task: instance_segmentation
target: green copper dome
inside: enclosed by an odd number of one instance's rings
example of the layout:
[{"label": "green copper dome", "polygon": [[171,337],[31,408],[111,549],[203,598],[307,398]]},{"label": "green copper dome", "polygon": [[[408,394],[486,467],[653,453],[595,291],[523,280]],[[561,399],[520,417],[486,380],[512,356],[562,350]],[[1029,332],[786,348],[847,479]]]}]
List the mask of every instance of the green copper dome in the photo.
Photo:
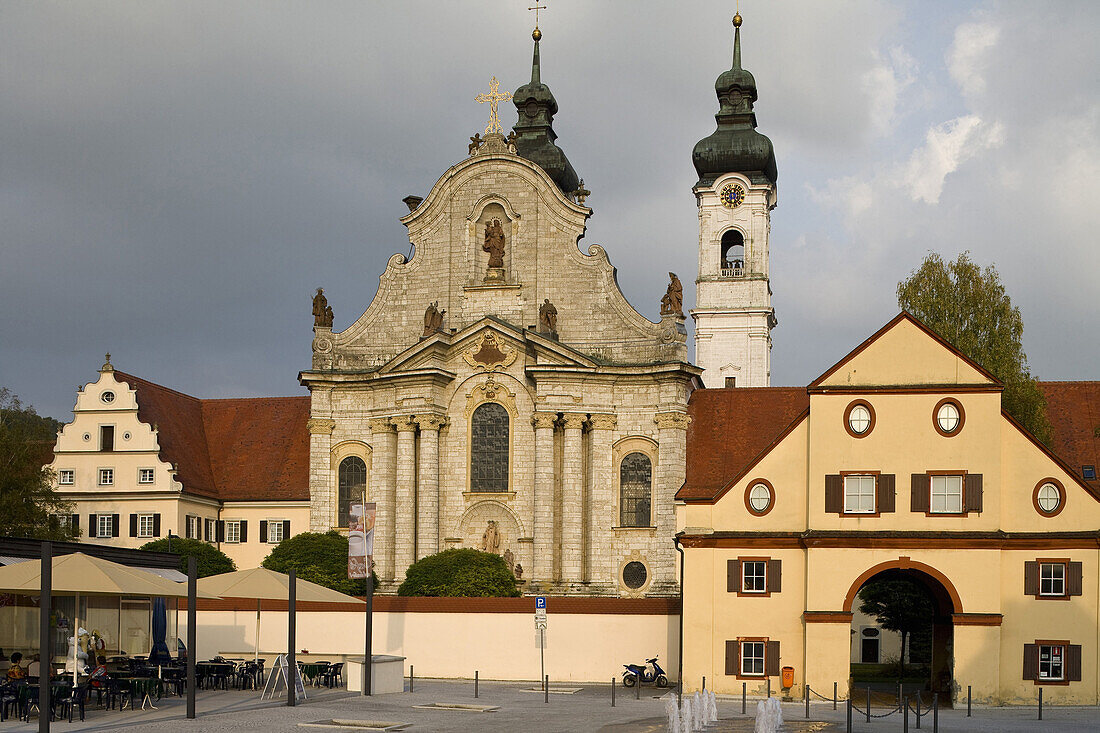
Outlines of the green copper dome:
[{"label": "green copper dome", "polygon": [[579,179],[563,151],[555,143],[557,136],[552,128],[553,117],[558,111],[557,103],[548,86],[541,82],[539,44],[541,33],[535,29],[531,81],[517,89],[513,95],[513,100],[518,112],[518,120],[513,129],[516,133],[515,144],[519,155],[539,165],[566,195],[572,195],[579,187]]},{"label": "green copper dome", "polygon": [[696,144],[692,156],[694,165],[700,177],[697,185],[708,185],[721,175],[733,172],[743,173],[755,182],[769,181],[774,184],[777,180],[777,170],[773,147],[768,137],[756,131],[757,124],[753,104],[758,98],[755,80],[751,73],[741,67],[740,30],[740,15],[733,20],[736,27],[732,68],[722,73],[715,82],[715,89],[721,108],[715,116],[718,125],[716,131]]}]

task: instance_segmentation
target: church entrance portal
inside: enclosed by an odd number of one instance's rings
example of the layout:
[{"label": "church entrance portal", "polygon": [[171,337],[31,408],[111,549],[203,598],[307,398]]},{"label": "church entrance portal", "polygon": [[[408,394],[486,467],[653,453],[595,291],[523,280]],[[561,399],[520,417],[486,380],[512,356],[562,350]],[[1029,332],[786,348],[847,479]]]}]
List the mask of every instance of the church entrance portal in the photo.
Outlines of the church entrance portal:
[{"label": "church entrance portal", "polygon": [[[941,706],[951,704],[953,687],[953,627],[952,614],[962,612],[958,594],[947,578],[930,567],[904,559],[872,568],[857,579],[848,594],[845,610],[853,613],[851,632],[850,673],[854,693],[861,698],[868,689],[889,704],[893,704],[900,680],[904,687],[904,694],[915,695],[920,690],[926,704],[930,704],[932,694],[937,692]],[[860,612],[866,603],[893,617],[896,623],[908,629],[903,650],[901,633],[883,628],[875,613]]]}]

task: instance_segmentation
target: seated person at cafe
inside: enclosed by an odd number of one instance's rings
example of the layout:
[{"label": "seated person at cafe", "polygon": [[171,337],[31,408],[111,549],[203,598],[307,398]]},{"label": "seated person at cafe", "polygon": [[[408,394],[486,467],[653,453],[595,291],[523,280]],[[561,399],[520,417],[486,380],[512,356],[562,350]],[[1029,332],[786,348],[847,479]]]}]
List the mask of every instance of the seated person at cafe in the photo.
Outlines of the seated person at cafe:
[{"label": "seated person at cafe", "polygon": [[20,652],[15,652],[10,657],[11,664],[7,672],[7,679],[11,680],[22,679],[26,678],[26,671],[20,666],[23,656]]},{"label": "seated person at cafe", "polygon": [[40,677],[40,654],[34,654],[31,658],[31,660],[27,667],[26,673],[28,677]]},{"label": "seated person at cafe", "polygon": [[102,655],[97,657],[97,665],[90,675],[89,679],[93,687],[98,688],[103,687],[108,677],[108,672],[106,664],[106,658]]}]

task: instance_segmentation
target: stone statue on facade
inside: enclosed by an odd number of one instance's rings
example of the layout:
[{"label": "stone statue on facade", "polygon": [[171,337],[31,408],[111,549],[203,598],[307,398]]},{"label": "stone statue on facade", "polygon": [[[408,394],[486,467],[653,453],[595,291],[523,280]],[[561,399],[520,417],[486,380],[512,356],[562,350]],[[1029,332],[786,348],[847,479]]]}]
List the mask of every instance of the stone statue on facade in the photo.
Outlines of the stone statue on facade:
[{"label": "stone statue on facade", "polygon": [[661,316],[668,315],[674,315],[680,318],[684,318],[684,314],[682,309],[683,301],[683,291],[681,282],[675,273],[669,272],[670,280],[666,293],[662,298],[660,312]]},{"label": "stone statue on facade", "polygon": [[324,327],[331,328],[333,323],[333,313],[332,309],[328,304],[327,299],[323,293],[323,288],[318,288],[313,298],[312,311],[315,319],[314,323],[315,327]]},{"label": "stone statue on facade", "polygon": [[513,570],[514,577],[518,580],[522,580],[523,569],[521,564],[517,563]]},{"label": "stone statue on facade", "polygon": [[499,268],[503,268],[504,264],[503,260],[505,245],[505,236],[501,221],[494,218],[490,223],[486,224],[483,247],[483,250],[489,253],[489,259],[488,266],[490,269]]},{"label": "stone statue on facade", "polygon": [[488,520],[486,529],[483,534],[481,550],[488,552],[498,554],[501,542],[501,537],[496,520]]},{"label": "stone statue on facade", "polygon": [[424,317],[424,328],[422,338],[426,338],[435,333],[442,331],[443,321],[443,317],[446,312],[445,308],[441,311],[438,307],[438,301],[430,303],[425,312]]},{"label": "stone statue on facade", "polygon": [[514,574],[515,560],[514,554],[510,548],[504,551],[503,556],[504,561],[508,568],[510,572]]},{"label": "stone statue on facade", "polygon": [[557,332],[557,309],[548,299],[544,299],[544,303],[539,307],[539,320],[542,331],[553,334]]},{"label": "stone statue on facade", "polygon": [[479,149],[482,143],[483,142],[481,138],[480,133],[476,133],[475,135],[470,138],[469,151],[469,155],[474,155]]}]

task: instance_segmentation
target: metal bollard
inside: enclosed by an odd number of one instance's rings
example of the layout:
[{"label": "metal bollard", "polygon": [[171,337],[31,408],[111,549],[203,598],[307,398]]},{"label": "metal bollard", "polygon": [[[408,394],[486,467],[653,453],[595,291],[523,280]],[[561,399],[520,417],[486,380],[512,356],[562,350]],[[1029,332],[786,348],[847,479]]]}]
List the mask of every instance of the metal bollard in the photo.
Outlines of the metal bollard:
[{"label": "metal bollard", "polygon": [[706,679],[705,674],[702,678],[702,689],[705,690],[706,688]]},{"label": "metal bollard", "polygon": [[900,706],[903,693],[903,686],[900,681],[897,686],[896,703]]},{"label": "metal bollard", "polygon": [[479,679],[479,672],[475,669],[474,686],[474,696],[476,700],[479,696],[479,691],[478,687]]},{"label": "metal bollard", "polygon": [[869,686],[866,690],[866,707],[865,711],[866,715],[866,722],[870,724],[871,718],[871,692]]},{"label": "metal bollard", "polygon": [[1043,689],[1044,688],[1040,687],[1038,693],[1038,720],[1043,720]]},{"label": "metal bollard", "polygon": [[852,705],[850,697],[846,701],[846,733],[852,733]]},{"label": "metal bollard", "polygon": [[810,687],[807,683],[804,687],[805,707],[805,718],[809,719],[810,715]]},{"label": "metal bollard", "polygon": [[548,704],[549,700],[549,679],[548,675],[545,675],[544,680],[544,703]]},{"label": "metal bollard", "polygon": [[640,676],[636,675],[635,678],[635,685],[636,699],[640,701],[640,689],[642,684]]},{"label": "metal bollard", "polygon": [[410,679],[409,688],[410,694],[414,689],[414,667],[410,663]]},{"label": "metal bollard", "polygon": [[767,680],[767,696],[770,700],[771,694],[771,684],[770,677],[768,677]]},{"label": "metal bollard", "polygon": [[743,715],[746,714],[746,701],[747,683],[743,682],[742,689],[742,699],[741,712]]},{"label": "metal bollard", "polygon": [[611,683],[611,706],[615,707],[616,678],[613,676]]},{"label": "metal bollard", "polygon": [[938,733],[938,693],[933,693],[933,733]]},{"label": "metal bollard", "polygon": [[921,726],[921,698],[919,690],[916,699],[916,721],[915,728],[920,730]]},{"label": "metal bollard", "polygon": [[968,684],[967,703],[967,717],[971,717],[972,690],[972,686]]},{"label": "metal bollard", "polygon": [[837,684],[835,681],[833,684],[833,710],[835,711],[837,708]]},{"label": "metal bollard", "polygon": [[909,702],[908,697],[905,697],[903,701],[904,706],[903,715],[903,733],[908,733],[909,727]]}]

